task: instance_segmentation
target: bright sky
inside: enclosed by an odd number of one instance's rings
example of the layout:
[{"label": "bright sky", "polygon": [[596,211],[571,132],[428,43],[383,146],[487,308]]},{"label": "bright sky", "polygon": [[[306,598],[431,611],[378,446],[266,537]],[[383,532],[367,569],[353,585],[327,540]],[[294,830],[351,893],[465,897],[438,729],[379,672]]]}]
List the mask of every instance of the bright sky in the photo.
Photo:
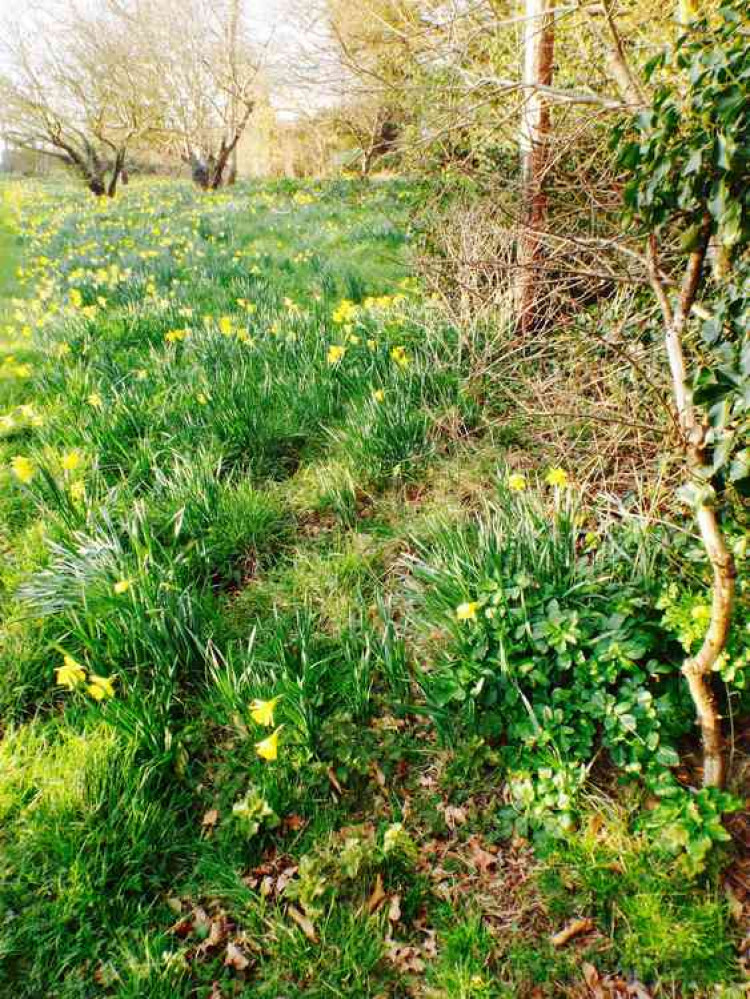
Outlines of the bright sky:
[{"label": "bright sky", "polygon": [[[309,0],[241,0],[244,10],[244,17],[250,34],[262,48],[267,46],[267,65],[274,90],[275,103],[285,104],[290,100],[289,89],[286,85],[286,74],[272,71],[275,66],[284,61],[284,57],[305,46],[307,40],[307,29],[301,22],[300,12],[311,13],[315,5]],[[40,9],[50,13],[57,6],[64,9],[74,4],[78,9],[96,6],[101,0],[0,0],[0,32],[3,24],[20,24],[24,16]],[[50,19],[54,25],[54,15]],[[290,61],[295,62],[293,54]]]}]

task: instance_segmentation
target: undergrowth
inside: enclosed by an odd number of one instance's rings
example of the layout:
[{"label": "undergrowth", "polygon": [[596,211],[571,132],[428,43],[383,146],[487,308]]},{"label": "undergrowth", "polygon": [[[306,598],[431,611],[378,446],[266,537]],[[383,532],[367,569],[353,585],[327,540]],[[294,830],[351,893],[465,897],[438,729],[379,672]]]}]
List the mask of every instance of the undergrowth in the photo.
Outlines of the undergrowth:
[{"label": "undergrowth", "polygon": [[[0,762],[0,991],[20,997],[402,996],[488,997],[582,995],[593,971],[608,988],[629,976],[657,995],[710,995],[741,980],[734,949],[737,898],[722,891],[722,870],[733,854],[722,818],[739,808],[734,795],[689,791],[692,714],[677,671],[705,610],[705,565],[667,521],[605,516],[574,473],[538,450],[503,401],[489,401],[461,336],[410,274],[408,215],[423,193],[408,182],[243,185],[205,196],[178,182],[133,183],[115,204],[93,204],[62,186],[25,184],[6,188],[3,240],[17,266],[3,274],[0,376]],[[741,711],[750,643],[740,628],[720,669],[736,713]],[[587,920],[569,943],[555,946],[555,934],[571,919]],[[734,543],[744,572],[742,532]]]}]

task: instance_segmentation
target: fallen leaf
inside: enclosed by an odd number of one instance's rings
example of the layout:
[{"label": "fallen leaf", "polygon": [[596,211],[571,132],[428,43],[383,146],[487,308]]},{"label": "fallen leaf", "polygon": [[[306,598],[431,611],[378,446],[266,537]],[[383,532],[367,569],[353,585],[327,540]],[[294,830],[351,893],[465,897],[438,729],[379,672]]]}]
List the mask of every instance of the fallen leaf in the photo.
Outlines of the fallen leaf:
[{"label": "fallen leaf", "polygon": [[211,922],[208,934],[196,950],[199,955],[216,948],[222,944],[227,934],[227,927],[226,920],[222,918]]},{"label": "fallen leaf", "polygon": [[231,941],[227,943],[226,958],[225,956],[224,965],[233,968],[238,971],[244,971],[248,966],[250,962],[241,949]]},{"label": "fallen leaf", "polygon": [[454,830],[459,825],[463,825],[467,819],[467,814],[464,808],[450,805],[446,805],[444,809],[444,818],[449,829]]},{"label": "fallen leaf", "polygon": [[205,812],[201,823],[204,828],[211,830],[217,824],[219,817],[219,813],[217,809],[213,808]]},{"label": "fallen leaf", "polygon": [[391,941],[386,952],[389,961],[403,972],[411,972],[418,973],[424,970],[425,964],[420,955],[419,950],[415,947],[408,945],[404,945]]},{"label": "fallen leaf", "polygon": [[426,938],[422,946],[422,951],[425,956],[429,958],[433,958],[437,956],[437,935],[436,930],[426,929],[422,931],[425,933]]},{"label": "fallen leaf", "polygon": [[375,912],[386,898],[381,875],[377,873],[375,885],[367,903],[367,911],[371,914]]},{"label": "fallen leaf", "polygon": [[290,917],[299,927],[310,942],[317,943],[318,939],[315,929],[310,919],[294,906],[289,906],[287,912]]},{"label": "fallen leaf", "polygon": [[333,787],[339,795],[339,796],[343,795],[342,787],[336,776],[336,775],[332,767],[327,768],[327,775],[330,782]]},{"label": "fallen leaf", "polygon": [[488,873],[491,867],[496,867],[498,862],[497,855],[486,850],[480,845],[477,837],[474,836],[469,839],[468,844],[471,850],[471,861],[473,865],[480,873],[484,874]]},{"label": "fallen leaf", "polygon": [[306,826],[306,820],[298,814],[293,814],[285,817],[282,821],[282,826],[284,830],[294,832],[298,831]]},{"label": "fallen leaf", "polygon": [[182,910],[182,902],[179,898],[171,896],[166,899],[166,903],[171,910],[177,914],[180,914]]},{"label": "fallen leaf", "polygon": [[400,895],[394,895],[391,899],[388,910],[388,921],[394,923],[398,922],[401,917],[400,899]]},{"label": "fallen leaf", "polygon": [[187,937],[192,933],[194,926],[192,918],[188,917],[180,920],[170,927],[167,932],[173,934],[179,938],[183,939]]},{"label": "fallen leaf", "polygon": [[373,761],[371,764],[372,771],[376,781],[381,788],[385,787],[386,783],[386,777],[384,773],[377,763]]},{"label": "fallen leaf", "polygon": [[109,963],[101,964],[95,969],[93,976],[95,982],[103,987],[108,988],[119,982],[119,976],[113,965]]},{"label": "fallen leaf", "polygon": [[563,946],[575,937],[591,931],[595,927],[592,919],[588,918],[579,918],[571,921],[561,930],[551,937],[551,942],[554,947],[558,948]]},{"label": "fallen leaf", "polygon": [[295,864],[284,869],[279,875],[276,881],[276,893],[279,894],[283,893],[288,883],[293,880],[298,871],[298,867]]},{"label": "fallen leaf", "polygon": [[584,962],[582,968],[585,981],[588,987],[592,989],[599,984],[600,977],[598,971],[591,963]]}]

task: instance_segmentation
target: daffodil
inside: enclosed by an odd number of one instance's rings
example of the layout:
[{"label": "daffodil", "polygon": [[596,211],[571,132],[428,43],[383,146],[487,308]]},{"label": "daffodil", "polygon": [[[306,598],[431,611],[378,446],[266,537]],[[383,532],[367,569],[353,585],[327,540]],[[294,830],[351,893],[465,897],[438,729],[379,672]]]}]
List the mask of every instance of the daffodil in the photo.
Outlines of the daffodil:
[{"label": "daffodil", "polygon": [[190,331],[186,329],[171,329],[165,336],[165,341],[171,343],[181,341],[186,339]]},{"label": "daffodil", "polygon": [[56,681],[58,685],[66,687],[71,690],[86,680],[86,674],[84,669],[74,658],[67,654],[64,654],[63,666],[56,668]]},{"label": "daffodil", "polygon": [[77,480],[72,482],[69,488],[69,492],[72,500],[76,502],[83,500],[85,497],[85,483],[81,480]]},{"label": "daffodil", "polygon": [[102,408],[103,404],[102,398],[100,394],[96,392],[91,392],[87,398],[88,403],[95,408]]},{"label": "daffodil", "polygon": [[253,700],[250,705],[251,718],[258,724],[267,727],[272,727],[274,723],[274,713],[275,707],[280,698],[276,697],[266,701],[258,699]]},{"label": "daffodil", "polygon": [[378,402],[378,403],[383,402],[385,397],[385,393],[383,389],[377,389],[372,392],[372,397],[373,401]]},{"label": "daffodil", "polygon": [[327,357],[328,365],[334,365],[340,362],[346,352],[346,348],[340,345],[333,345],[329,347]]},{"label": "daffodil", "polygon": [[513,491],[522,491],[526,489],[527,481],[523,474],[515,473],[509,476],[508,481],[508,487]]},{"label": "daffodil", "polygon": [[26,484],[30,483],[34,476],[35,472],[35,467],[31,460],[24,456],[16,456],[12,458],[10,463],[12,471],[15,476],[22,484]]},{"label": "daffodil", "polygon": [[113,590],[116,595],[121,595],[127,592],[131,589],[131,581],[127,579],[122,579],[114,583]]},{"label": "daffodil", "polygon": [[409,363],[409,359],[405,349],[403,346],[396,346],[391,349],[390,354],[391,359],[402,369],[407,367]]},{"label": "daffodil", "polygon": [[256,753],[263,759],[270,761],[276,760],[278,756],[278,748],[279,734],[282,728],[280,725],[271,735],[255,744]]},{"label": "daffodil", "polygon": [[551,468],[546,477],[547,484],[553,487],[564,487],[568,485],[569,479],[567,472],[562,467]]},{"label": "daffodil", "polygon": [[79,452],[75,451],[66,452],[61,458],[60,463],[63,470],[68,471],[76,470],[81,465],[81,456]]},{"label": "daffodil", "polygon": [[461,603],[456,609],[456,616],[457,620],[462,621],[472,620],[476,619],[476,615],[479,603],[475,601]]},{"label": "daffodil", "polygon": [[97,701],[101,701],[110,698],[114,696],[114,683],[117,677],[113,676],[107,677],[91,674],[89,677],[89,683],[87,686],[87,691],[92,698]]}]

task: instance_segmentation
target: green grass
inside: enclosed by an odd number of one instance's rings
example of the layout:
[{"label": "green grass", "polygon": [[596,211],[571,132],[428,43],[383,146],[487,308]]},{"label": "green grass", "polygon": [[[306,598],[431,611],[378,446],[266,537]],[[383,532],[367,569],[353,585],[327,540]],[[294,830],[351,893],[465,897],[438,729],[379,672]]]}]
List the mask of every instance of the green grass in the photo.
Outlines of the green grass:
[{"label": "green grass", "polygon": [[[659,995],[711,995],[714,984],[735,981],[734,928],[718,887],[720,853],[686,879],[683,852],[664,850],[642,824],[644,785],[633,790],[633,813],[592,827],[585,793],[562,804],[558,773],[540,766],[539,801],[509,809],[520,766],[540,765],[512,701],[503,721],[488,694],[504,689],[502,671],[487,669],[479,628],[466,629],[454,611],[486,582],[530,572],[546,597],[597,622],[625,610],[668,658],[671,640],[645,602],[655,583],[649,555],[621,538],[596,557],[583,541],[594,514],[572,508],[550,520],[556,497],[542,482],[527,500],[508,495],[506,460],[523,442],[522,430],[496,432],[467,360],[456,361],[458,338],[412,275],[410,214],[420,203],[420,190],[406,181],[248,184],[209,196],[172,181],[133,182],[115,203],[99,204],[64,184],[18,186],[22,239],[0,225],[2,349],[0,476],[0,993],[22,997],[209,997],[556,996],[581,985],[581,962],[638,975]],[[560,764],[588,765],[603,745],[584,710],[566,694],[576,729]],[[255,745],[273,731],[254,718],[253,701],[274,699],[279,758],[263,759]],[[590,915],[596,929],[558,952],[549,941],[567,918]],[[626,732],[612,736],[610,771],[626,781]],[[565,840],[541,840],[536,854],[525,837],[559,825],[570,814]],[[72,690],[57,682],[67,655],[87,676]],[[644,652],[616,653],[623,674],[641,670]],[[684,705],[676,701],[673,723],[664,740],[685,730]],[[94,676],[112,678],[113,696],[98,700]],[[553,709],[546,692],[528,688],[537,711]],[[17,456],[32,463],[26,482],[10,469]],[[567,725],[550,718],[548,732],[568,739]]]}]

